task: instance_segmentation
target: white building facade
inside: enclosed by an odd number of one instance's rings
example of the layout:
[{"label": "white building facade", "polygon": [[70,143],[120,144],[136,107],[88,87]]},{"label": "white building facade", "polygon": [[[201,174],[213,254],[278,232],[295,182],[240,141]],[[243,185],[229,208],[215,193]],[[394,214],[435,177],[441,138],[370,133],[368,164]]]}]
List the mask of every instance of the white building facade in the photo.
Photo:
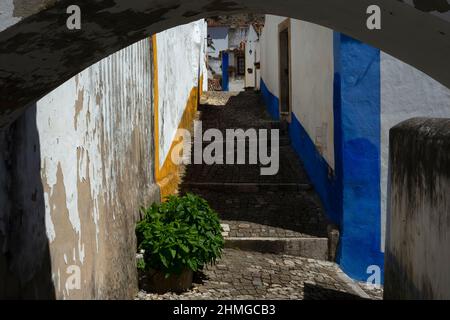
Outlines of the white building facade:
[{"label": "white building facade", "polygon": [[423,73],[377,49],[330,29],[306,22],[277,16],[267,15],[264,29],[261,38],[261,89],[269,112],[274,119],[286,119],[289,123],[289,133],[292,145],[302,160],[309,177],[320,196],[328,216],[341,230],[338,259],[343,270],[356,279],[366,280],[369,275],[367,271],[370,266],[376,266],[383,270],[388,170],[388,137],[390,128],[402,121],[416,116],[437,117],[450,117],[450,91]]}]

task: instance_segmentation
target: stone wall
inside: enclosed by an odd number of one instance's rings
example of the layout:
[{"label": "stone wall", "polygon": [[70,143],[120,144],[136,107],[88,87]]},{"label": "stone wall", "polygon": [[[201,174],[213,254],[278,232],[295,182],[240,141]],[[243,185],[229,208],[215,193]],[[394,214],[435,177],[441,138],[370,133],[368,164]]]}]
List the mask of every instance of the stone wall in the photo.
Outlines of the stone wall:
[{"label": "stone wall", "polygon": [[[132,298],[137,291],[135,260],[136,245],[134,231],[139,207],[159,199],[159,192],[154,182],[153,148],[152,73],[152,47],[150,39],[145,39],[110,56],[88,68],[36,102],[14,123],[0,134],[0,298],[42,298],[73,299]],[[73,289],[71,276],[80,271],[80,289]]]},{"label": "stone wall", "polygon": [[403,122],[390,130],[390,192],[388,206],[385,261],[385,281],[384,294],[386,299],[450,299],[450,185],[450,119],[437,119],[416,118]]}]

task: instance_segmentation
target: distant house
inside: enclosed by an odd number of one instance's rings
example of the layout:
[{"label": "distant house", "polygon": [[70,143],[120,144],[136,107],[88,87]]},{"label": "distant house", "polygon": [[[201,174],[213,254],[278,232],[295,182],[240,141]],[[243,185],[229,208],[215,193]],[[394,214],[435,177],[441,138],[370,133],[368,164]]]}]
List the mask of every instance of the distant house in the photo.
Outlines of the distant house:
[{"label": "distant house", "polygon": [[259,70],[256,70],[259,65],[260,50],[259,45],[259,27],[255,27],[250,23],[244,22],[238,25],[234,25],[212,20],[208,21],[208,78],[211,90],[238,91],[242,91],[248,89],[255,89],[259,90],[260,75]]},{"label": "distant house", "polygon": [[260,46],[259,33],[255,29],[253,25],[249,25],[249,30],[247,36],[245,50],[245,63],[246,67],[245,78],[245,88],[254,88],[259,91],[260,75],[260,70],[259,66],[260,60]]}]

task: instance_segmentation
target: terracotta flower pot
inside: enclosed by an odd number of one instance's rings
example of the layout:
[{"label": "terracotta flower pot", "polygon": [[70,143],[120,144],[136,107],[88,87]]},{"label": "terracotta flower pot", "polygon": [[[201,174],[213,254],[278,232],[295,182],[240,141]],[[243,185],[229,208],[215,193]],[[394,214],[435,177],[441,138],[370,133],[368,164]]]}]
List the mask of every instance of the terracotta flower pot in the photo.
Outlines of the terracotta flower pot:
[{"label": "terracotta flower pot", "polygon": [[190,289],[192,285],[193,277],[193,271],[189,269],[186,269],[181,272],[181,274],[172,274],[166,278],[164,272],[157,270],[150,269],[152,270],[147,271],[142,279],[145,284],[147,290],[158,293],[174,292],[178,293],[186,291]]}]

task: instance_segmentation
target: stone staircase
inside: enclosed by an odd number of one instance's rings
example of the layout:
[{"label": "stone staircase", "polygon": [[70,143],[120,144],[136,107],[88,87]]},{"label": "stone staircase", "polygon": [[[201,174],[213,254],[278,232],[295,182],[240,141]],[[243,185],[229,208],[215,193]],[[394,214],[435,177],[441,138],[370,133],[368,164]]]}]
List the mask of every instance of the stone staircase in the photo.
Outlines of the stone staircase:
[{"label": "stone staircase", "polygon": [[[265,109],[260,96],[252,92],[243,92],[236,96],[232,94],[227,98],[225,93],[210,93],[212,99],[218,94],[224,103],[209,104],[208,98],[199,108],[203,131],[209,128],[216,128],[222,131],[233,128],[278,129],[280,133],[279,146],[279,170],[277,174],[263,177],[260,173],[261,165],[193,164],[186,167],[180,188],[180,193],[191,192],[204,197],[217,212],[221,218],[226,247],[230,248],[267,253],[286,254],[322,260],[333,260],[338,236],[337,230],[332,229],[326,220],[322,206],[297,156],[290,145],[286,124],[271,120]],[[225,153],[226,141],[222,141]]]}]

